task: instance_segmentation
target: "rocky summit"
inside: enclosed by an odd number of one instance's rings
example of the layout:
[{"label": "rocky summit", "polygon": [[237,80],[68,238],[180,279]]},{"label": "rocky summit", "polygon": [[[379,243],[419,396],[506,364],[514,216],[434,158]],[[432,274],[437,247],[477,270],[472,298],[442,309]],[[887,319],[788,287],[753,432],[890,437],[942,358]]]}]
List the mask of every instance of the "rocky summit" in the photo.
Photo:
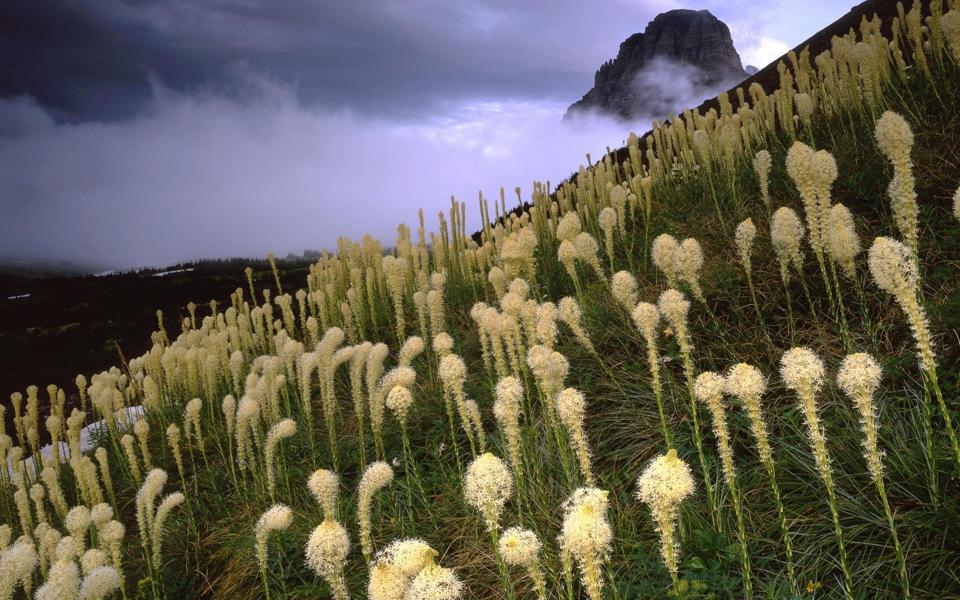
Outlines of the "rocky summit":
[{"label": "rocky summit", "polygon": [[603,64],[595,74],[594,85],[582,98],[567,109],[565,120],[579,113],[594,110],[627,119],[642,117],[662,117],[681,108],[690,100],[701,100],[733,85],[747,76],[731,38],[728,26],[706,10],[677,9],[662,13],[649,23],[643,32],[634,34],[621,43],[617,57]]}]

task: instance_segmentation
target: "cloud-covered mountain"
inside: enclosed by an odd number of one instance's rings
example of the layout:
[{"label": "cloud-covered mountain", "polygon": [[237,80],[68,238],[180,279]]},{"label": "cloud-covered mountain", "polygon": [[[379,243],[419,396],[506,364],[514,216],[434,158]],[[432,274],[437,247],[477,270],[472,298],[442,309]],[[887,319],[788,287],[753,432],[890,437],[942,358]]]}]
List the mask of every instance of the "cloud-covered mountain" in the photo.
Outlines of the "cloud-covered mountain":
[{"label": "cloud-covered mountain", "polygon": [[694,103],[729,87],[747,76],[738,53],[733,44],[729,27],[708,11],[678,9],[659,14],[644,30],[629,37],[620,46],[617,57],[603,64],[595,75],[594,87],[568,109],[565,119],[587,111],[597,111],[628,119],[643,115],[665,116],[672,111],[679,111],[693,99]]}]

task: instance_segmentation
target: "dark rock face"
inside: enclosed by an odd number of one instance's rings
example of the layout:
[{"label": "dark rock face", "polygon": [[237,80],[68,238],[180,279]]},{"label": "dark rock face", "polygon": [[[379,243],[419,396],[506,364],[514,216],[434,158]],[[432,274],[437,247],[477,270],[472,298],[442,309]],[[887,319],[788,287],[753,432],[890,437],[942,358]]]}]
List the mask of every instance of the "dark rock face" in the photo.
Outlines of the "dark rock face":
[{"label": "dark rock face", "polygon": [[617,57],[603,64],[596,73],[594,87],[580,100],[569,107],[565,119],[584,111],[595,110],[628,119],[640,116],[662,117],[674,110],[679,111],[689,103],[697,104],[705,98],[731,86],[747,76],[726,25],[706,10],[699,11],[679,9],[662,13],[649,23],[643,33],[634,34],[621,43]]}]

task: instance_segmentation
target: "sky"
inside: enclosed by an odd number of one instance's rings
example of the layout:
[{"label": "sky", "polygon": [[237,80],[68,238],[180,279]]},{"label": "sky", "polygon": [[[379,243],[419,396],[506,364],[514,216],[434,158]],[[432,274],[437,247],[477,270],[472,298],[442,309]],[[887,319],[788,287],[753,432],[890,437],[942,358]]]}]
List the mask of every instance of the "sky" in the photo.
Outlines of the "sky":
[{"label": "sky", "polygon": [[[661,12],[675,8],[707,9],[727,24],[744,65],[764,66],[850,9],[834,0],[787,1],[573,0],[165,0],[4,0],[0,5],[0,256],[90,262],[117,268],[163,265],[201,257],[258,256],[334,247],[338,236],[376,235],[389,244],[400,221],[413,225],[422,206],[431,226],[453,196],[468,202],[469,226],[479,227],[475,208],[478,191],[490,198],[519,185],[526,200],[535,180],[557,182],[606,149],[621,145],[630,131],[645,132],[655,114],[625,124],[596,114],[561,124],[564,110],[591,87],[595,70],[617,52],[618,45]],[[681,108],[701,102],[673,73],[657,73],[650,79]]]}]

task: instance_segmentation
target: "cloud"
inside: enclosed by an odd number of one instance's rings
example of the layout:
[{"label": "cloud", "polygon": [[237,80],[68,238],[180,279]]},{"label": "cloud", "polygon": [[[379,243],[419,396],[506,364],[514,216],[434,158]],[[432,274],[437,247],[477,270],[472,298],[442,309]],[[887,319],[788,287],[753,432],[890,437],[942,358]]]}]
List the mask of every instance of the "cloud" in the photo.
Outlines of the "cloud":
[{"label": "cloud", "polygon": [[219,78],[225,65],[242,62],[296,85],[298,96],[305,102],[403,118],[429,114],[448,99],[564,97],[574,99],[588,89],[595,69],[614,54],[620,42],[674,3],[670,0],[598,3],[587,8],[577,0],[465,0],[456,3],[443,0],[212,0],[174,1],[106,0],[75,4],[52,0],[6,0],[0,4],[0,37],[6,44],[0,56],[0,96],[32,95],[59,120],[113,120],[132,117],[152,98],[148,77],[156,73],[170,88],[185,93]]},{"label": "cloud", "polygon": [[714,75],[696,66],[663,58],[654,58],[635,74],[632,83],[633,104],[642,107],[655,118],[664,119],[672,112],[697,106],[702,102],[737,84],[740,78],[714,80]]},{"label": "cloud", "polygon": [[[399,122],[304,105],[293,89],[250,70],[235,73],[234,87],[183,94],[158,86],[148,107],[129,121],[53,125],[37,104],[21,99],[0,104],[0,124],[12,110],[21,114],[16,122],[37,124],[0,140],[0,177],[4,218],[0,224],[0,254],[97,261],[122,267],[165,264],[198,257],[255,256],[322,247],[333,248],[339,235],[357,238],[368,232],[390,243],[398,223],[416,224],[417,209],[423,207],[431,225],[438,211],[447,209],[451,193],[468,204],[469,228],[477,228],[475,202],[480,189],[490,198],[519,185],[528,199],[533,179],[557,182],[575,170],[587,151],[596,156],[623,143],[631,127],[594,116],[567,125],[559,122],[566,103],[549,101],[469,102],[450,106],[447,115],[424,121]],[[635,128],[642,132],[649,120],[641,120]]]},{"label": "cloud", "polygon": [[0,138],[7,137],[17,137],[53,127],[55,121],[31,96],[19,96],[11,98],[0,98]]},{"label": "cloud", "polygon": [[785,54],[792,48],[787,44],[777,39],[766,37],[760,37],[750,45],[742,49],[740,53],[742,60],[745,65],[752,65],[761,69]]}]

